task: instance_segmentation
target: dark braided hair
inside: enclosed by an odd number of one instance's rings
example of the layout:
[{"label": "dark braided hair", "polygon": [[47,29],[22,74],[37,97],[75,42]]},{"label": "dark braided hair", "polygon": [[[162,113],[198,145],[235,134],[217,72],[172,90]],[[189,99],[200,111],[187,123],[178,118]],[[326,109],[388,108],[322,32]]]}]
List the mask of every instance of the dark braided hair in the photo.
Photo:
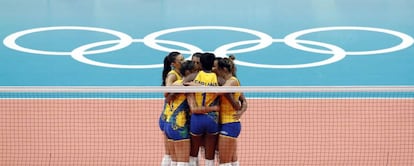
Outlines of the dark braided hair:
[{"label": "dark braided hair", "polygon": [[211,53],[203,53],[200,57],[200,61],[202,70],[204,70],[211,71],[214,64],[214,61],[216,57],[215,54]]}]

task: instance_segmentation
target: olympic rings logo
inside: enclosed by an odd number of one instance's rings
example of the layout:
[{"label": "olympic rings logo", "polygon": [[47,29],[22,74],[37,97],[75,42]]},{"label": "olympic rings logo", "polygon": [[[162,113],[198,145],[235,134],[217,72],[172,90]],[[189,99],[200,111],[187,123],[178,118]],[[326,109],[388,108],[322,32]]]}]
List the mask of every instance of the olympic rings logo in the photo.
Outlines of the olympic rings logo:
[{"label": "olympic rings logo", "polygon": [[[261,64],[246,62],[239,60],[234,61],[237,65],[261,68],[303,68],[320,66],[330,64],[341,60],[348,55],[369,55],[387,53],[398,51],[409,47],[414,43],[414,39],[409,35],[399,32],[387,29],[368,27],[344,26],[327,27],[308,29],[295,32],[287,35],[281,39],[275,39],[265,33],[254,30],[236,27],[218,26],[199,26],[183,27],[161,30],[147,35],[141,39],[135,39],[125,33],[113,30],[93,27],[71,26],[57,26],[55,27],[44,27],[25,30],[14,33],[6,37],[2,43],[7,47],[22,52],[35,54],[52,55],[67,55],[80,62],[91,65],[103,67],[116,68],[146,69],[153,68],[161,68],[164,64],[134,65],[125,65],[100,62],[87,58],[85,55],[106,53],[124,48],[134,43],[142,43],[150,48],[167,52],[177,51],[186,54],[191,54],[197,52],[205,52],[201,48],[188,43],[178,42],[180,41],[165,40],[157,39],[160,37],[167,34],[184,31],[207,30],[214,30],[233,31],[250,34],[259,37],[255,40],[246,40],[225,44],[220,46],[213,51],[218,57],[224,57],[228,54],[240,54],[263,49],[275,43],[284,43],[293,48],[303,51],[321,54],[333,54],[330,58],[317,62],[301,64],[283,65]],[[112,35],[118,38],[117,40],[109,40],[86,44],[68,51],[50,51],[31,49],[17,44],[16,40],[23,36],[34,33],[46,31],[55,31],[57,30],[73,30],[90,31],[104,33]],[[314,41],[299,39],[301,36],[312,33],[327,31],[336,31],[339,30],[348,30],[367,31],[383,33],[391,35],[400,38],[401,42],[397,45],[382,49],[362,51],[346,51],[342,48],[331,44]],[[180,50],[163,46],[159,44],[166,44],[185,48],[185,50]],[[95,50],[89,50],[98,47],[112,45],[113,46]],[[247,48],[233,49],[245,45],[253,45]],[[306,46],[307,45],[321,47],[327,49],[318,49]]]}]

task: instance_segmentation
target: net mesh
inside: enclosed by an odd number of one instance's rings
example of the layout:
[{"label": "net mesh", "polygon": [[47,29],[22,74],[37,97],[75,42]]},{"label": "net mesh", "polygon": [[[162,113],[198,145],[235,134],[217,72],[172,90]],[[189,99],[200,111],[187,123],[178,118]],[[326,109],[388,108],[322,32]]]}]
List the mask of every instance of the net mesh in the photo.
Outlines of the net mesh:
[{"label": "net mesh", "polygon": [[112,165],[160,165],[164,150],[163,135],[158,126],[158,121],[163,105],[163,93],[168,92],[242,92],[247,96],[248,108],[241,120],[242,130],[238,140],[238,158],[241,165],[373,165],[414,165],[414,87],[251,87],[225,88],[175,87],[171,88],[159,87],[1,87],[0,92],[0,165],[95,165],[99,166]]}]

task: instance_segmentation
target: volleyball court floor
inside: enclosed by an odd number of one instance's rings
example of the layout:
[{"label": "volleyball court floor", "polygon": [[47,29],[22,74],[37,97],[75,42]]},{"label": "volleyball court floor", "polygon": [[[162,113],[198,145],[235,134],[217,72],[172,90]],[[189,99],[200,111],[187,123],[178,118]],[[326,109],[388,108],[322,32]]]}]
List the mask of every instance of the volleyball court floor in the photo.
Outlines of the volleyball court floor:
[{"label": "volleyball court floor", "polygon": [[[243,86],[412,86],[414,82],[413,48],[414,24],[411,20],[414,16],[414,2],[403,0],[356,1],[352,0],[338,0],[327,2],[322,0],[300,1],[281,1],[265,0],[253,3],[246,1],[155,1],[137,0],[106,1],[102,0],[86,1],[43,0],[39,1],[0,0],[1,39],[3,43],[0,47],[0,87],[15,86],[160,86],[162,59],[169,51],[178,50],[188,58],[192,52],[214,52],[217,56],[236,55],[238,76]],[[240,163],[247,165],[413,165],[414,154],[412,124],[414,103],[411,99],[405,100],[396,112],[388,112],[394,105],[388,100],[375,100],[370,102],[352,101],[343,102],[327,99],[318,101],[293,99],[274,102],[250,99],[249,110],[244,117],[239,149]],[[7,165],[158,165],[163,152],[161,134],[157,126],[157,119],[163,103],[159,100],[125,100],[34,99],[1,97],[1,135],[0,162]],[[301,107],[288,107],[294,102]],[[353,103],[351,108],[345,104]]]}]

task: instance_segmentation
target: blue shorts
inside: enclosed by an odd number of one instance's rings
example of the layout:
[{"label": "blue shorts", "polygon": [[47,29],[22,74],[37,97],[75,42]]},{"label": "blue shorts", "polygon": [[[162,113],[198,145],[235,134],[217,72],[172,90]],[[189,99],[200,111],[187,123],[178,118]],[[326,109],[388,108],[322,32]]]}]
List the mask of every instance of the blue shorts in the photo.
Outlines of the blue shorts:
[{"label": "blue shorts", "polygon": [[187,107],[182,107],[185,109],[175,110],[174,112],[169,119],[164,125],[164,130],[167,136],[167,138],[174,140],[179,140],[188,139],[189,137],[189,116],[188,109],[185,108]]},{"label": "blue shorts", "polygon": [[187,125],[183,127],[178,128],[177,126],[172,123],[165,123],[165,132],[167,136],[168,139],[171,139],[176,141],[179,140],[189,139],[189,126]]},{"label": "blue shorts", "polygon": [[190,130],[191,134],[196,135],[211,134],[215,134],[219,132],[218,116],[218,112],[211,112],[207,114],[193,114],[191,115]]},{"label": "blue shorts", "polygon": [[159,126],[161,131],[164,131],[165,125],[166,122],[167,124],[166,119],[166,118],[163,112],[162,112],[159,118]]},{"label": "blue shorts", "polygon": [[220,135],[222,135],[230,137],[237,138],[239,135],[241,131],[241,123],[239,122],[232,122],[234,123],[230,123],[222,124],[221,126]]}]

